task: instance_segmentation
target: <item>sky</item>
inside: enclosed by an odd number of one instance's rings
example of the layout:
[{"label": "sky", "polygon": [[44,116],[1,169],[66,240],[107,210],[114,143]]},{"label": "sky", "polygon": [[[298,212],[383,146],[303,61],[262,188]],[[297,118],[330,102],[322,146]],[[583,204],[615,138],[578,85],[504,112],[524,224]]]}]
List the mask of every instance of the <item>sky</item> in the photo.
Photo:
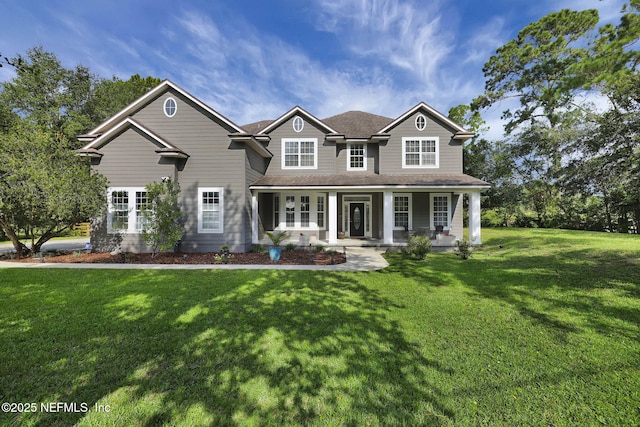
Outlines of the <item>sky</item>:
[{"label": "sky", "polygon": [[[520,29],[550,13],[565,8],[579,10],[597,8],[602,22],[618,22],[623,0],[283,0],[0,0],[0,54],[12,57],[38,45],[55,54],[66,68],[82,64],[101,77],[127,79],[133,74],[169,79],[239,125],[277,118],[297,104],[320,119],[351,110],[359,110],[395,118],[422,101],[446,115],[451,107],[470,102],[484,90],[483,65],[499,47],[515,37]],[[503,106],[497,105],[481,113],[490,127],[489,137],[498,137],[503,133],[500,118]],[[11,67],[0,67],[0,82],[14,77]]]}]

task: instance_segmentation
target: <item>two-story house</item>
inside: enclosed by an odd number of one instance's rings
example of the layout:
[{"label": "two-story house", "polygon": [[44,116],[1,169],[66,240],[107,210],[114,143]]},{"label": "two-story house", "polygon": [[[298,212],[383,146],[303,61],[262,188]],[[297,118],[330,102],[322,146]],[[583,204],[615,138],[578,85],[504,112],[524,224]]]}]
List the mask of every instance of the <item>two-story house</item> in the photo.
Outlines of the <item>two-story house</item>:
[{"label": "two-story house", "polygon": [[86,144],[77,152],[92,158],[92,168],[109,178],[108,214],[94,220],[91,237],[94,248],[104,250],[146,251],[142,236],[141,208],[146,202],[145,184],[171,176],[181,187],[181,205],[185,215],[185,233],[179,249],[186,252],[216,251],[225,243],[235,251],[249,251],[255,243],[265,243],[264,230],[287,230],[294,241],[347,245],[349,241],[365,239],[387,245],[404,242],[409,231],[431,235],[435,245],[451,245],[463,236],[463,194],[469,194],[469,237],[473,243],[480,244],[480,192],[489,187],[487,183],[462,173],[463,142],[474,135],[422,102],[395,119],[357,111],[351,111],[321,120],[297,106],[275,120],[239,126],[170,81],[164,82],[79,139]]}]

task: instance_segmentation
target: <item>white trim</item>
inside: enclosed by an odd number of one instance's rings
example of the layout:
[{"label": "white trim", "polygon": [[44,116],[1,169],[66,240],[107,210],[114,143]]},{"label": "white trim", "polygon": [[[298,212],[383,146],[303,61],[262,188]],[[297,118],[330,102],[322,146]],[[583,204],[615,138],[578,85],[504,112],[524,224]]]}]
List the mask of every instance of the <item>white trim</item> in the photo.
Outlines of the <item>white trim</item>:
[{"label": "white trim", "polygon": [[[109,187],[107,193],[107,234],[141,234],[142,230],[137,228],[136,203],[136,192],[146,192],[146,187]],[[127,229],[113,229],[113,220],[112,215],[115,210],[112,201],[112,194],[115,192],[127,192],[127,208],[128,212]]]},{"label": "white trim", "polygon": [[304,120],[298,115],[296,115],[293,119],[292,124],[293,130],[297,133],[301,132],[304,128]]},{"label": "white trim", "polygon": [[393,244],[394,207],[393,204],[394,200],[393,196],[393,192],[386,190],[383,197],[383,242],[386,244]]},{"label": "white trim", "polygon": [[[347,151],[347,158],[346,171],[367,171],[367,143],[363,142],[359,142],[355,143],[351,143],[347,143],[346,149]],[[363,149],[363,167],[352,167],[351,164],[352,154],[351,150],[354,145],[362,145]]]},{"label": "white trim", "polygon": [[337,244],[337,230],[338,226],[337,213],[337,192],[333,191],[328,193],[328,201],[327,205],[328,217],[328,227],[327,236],[329,244]]},{"label": "white trim", "polygon": [[469,238],[470,242],[474,245],[481,245],[481,201],[480,192],[470,192],[469,195]]},{"label": "white trim", "polygon": [[[294,191],[290,192],[281,192],[277,193],[279,205],[279,218],[275,218],[275,199],[274,202],[274,228],[280,230],[297,230],[302,231],[325,230],[327,227],[327,202],[326,193],[322,192],[307,192]],[[306,227],[302,225],[301,196],[309,197],[309,223]],[[318,196],[324,197],[324,226],[320,227],[317,222],[317,202]],[[293,198],[293,225],[287,225],[287,198]]]},{"label": "white trim", "polygon": [[409,117],[414,114],[418,111],[422,109],[428,114],[434,116],[447,125],[452,128],[457,132],[464,133],[469,133],[463,128],[441,113],[436,110],[432,107],[423,102],[421,102],[415,106],[402,115],[379,131],[376,133],[381,134],[387,133],[390,130]]},{"label": "white trim", "polygon": [[447,224],[444,228],[444,230],[450,230],[452,225],[451,222],[452,219],[451,214],[452,207],[451,203],[452,203],[451,193],[430,193],[429,206],[429,225],[431,230],[435,230],[434,219],[434,197],[447,197]]},{"label": "white trim", "polygon": [[[439,137],[433,136],[428,137],[425,136],[421,137],[402,137],[402,169],[435,169],[439,168]],[[420,163],[419,165],[407,165],[406,160],[407,150],[406,152],[407,141],[419,141],[420,143],[419,159]],[[424,154],[422,150],[422,143],[425,142],[431,142],[431,141],[435,142],[435,164],[422,164],[422,155]]]},{"label": "white trim", "polygon": [[104,141],[106,141],[110,139],[112,135],[117,133],[127,126],[135,127],[155,141],[162,145],[166,148],[172,150],[178,149],[178,148],[157,135],[138,122],[131,118],[127,117],[115,126],[110,129],[105,133],[101,135],[90,143],[83,147],[82,150],[94,148],[94,146],[100,147]]},{"label": "white trim", "polygon": [[[372,237],[372,194],[344,194],[342,198],[342,210],[347,213],[343,215],[343,229],[345,233],[345,236],[350,237],[350,217],[351,209],[350,205],[353,203],[363,203],[365,207],[365,211],[363,212],[364,230],[364,237]],[[361,198],[367,200],[348,200],[351,198]]]},{"label": "white trim", "polygon": [[408,197],[408,220],[407,229],[411,230],[413,229],[412,216],[413,218],[412,203],[412,193],[408,193],[401,192],[403,193],[393,193],[392,202],[392,215],[391,222],[394,230],[405,230],[405,228],[396,226],[395,221],[395,216],[396,212],[395,205],[395,201],[396,197]]},{"label": "white trim", "polygon": [[[426,118],[424,114],[418,114],[416,117],[414,122],[415,124],[416,129],[421,132],[425,130],[426,128],[427,122]],[[422,119],[423,122],[421,127],[419,124],[419,119]]]},{"label": "white trim", "polygon": [[[165,115],[166,116],[170,118],[174,117],[177,113],[178,106],[176,101],[173,97],[170,97],[166,98],[163,104],[163,111]],[[168,106],[166,105],[170,102],[173,102],[173,113],[170,113],[166,110],[168,110]]]},{"label": "white trim", "polygon": [[[198,233],[215,234],[223,233],[224,227],[224,191],[223,187],[198,187],[198,191],[197,195],[198,199],[198,209],[197,213],[198,221]],[[218,201],[219,223],[219,227],[216,229],[203,229],[203,209],[202,194],[205,192],[218,192]]]},{"label": "white trim", "polygon": [[117,123],[125,117],[131,115],[136,109],[140,108],[159,95],[168,88],[175,90],[186,98],[236,131],[240,133],[244,132],[241,128],[186,91],[174,83],[165,79],[162,83],[143,95],[107,120],[89,132],[88,135],[95,135],[102,132],[115,122]]},{"label": "white trim", "polygon": [[[318,138],[282,138],[281,143],[281,168],[284,170],[317,169],[318,165]],[[300,159],[301,154],[300,149],[301,149],[300,144],[302,142],[313,142],[313,154],[314,158],[312,166],[300,166]],[[298,166],[286,166],[286,160],[285,162],[286,154],[286,142],[298,142],[298,149],[297,153],[298,159]]]},{"label": "white trim", "polygon": [[272,122],[258,133],[261,134],[266,134],[270,132],[279,126],[287,120],[292,117],[296,115],[306,116],[307,120],[323,128],[327,133],[332,134],[337,134],[337,132],[328,126],[328,125],[317,118],[300,107],[296,106],[285,113],[277,119]]},{"label": "white trim", "polygon": [[357,186],[301,186],[259,186],[250,186],[251,190],[293,191],[327,191],[331,190],[344,191],[351,191],[356,190],[360,191],[381,190],[413,190],[422,192],[437,191],[448,191],[467,192],[471,190],[476,190],[480,191],[492,188],[489,186],[424,186],[400,185],[387,185]]}]

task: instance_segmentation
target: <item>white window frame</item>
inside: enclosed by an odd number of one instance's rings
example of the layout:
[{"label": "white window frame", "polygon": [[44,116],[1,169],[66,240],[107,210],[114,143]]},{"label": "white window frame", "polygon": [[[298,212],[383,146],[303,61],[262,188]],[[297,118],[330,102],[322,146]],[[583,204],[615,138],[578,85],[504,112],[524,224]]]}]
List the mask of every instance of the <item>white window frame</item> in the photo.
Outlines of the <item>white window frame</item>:
[{"label": "white window frame", "polygon": [[[402,137],[402,168],[406,169],[419,168],[439,168],[439,137]],[[416,165],[407,165],[406,158],[407,160],[407,143],[410,141],[420,141],[420,149],[419,154],[420,164]],[[423,152],[422,148],[423,142],[427,141],[435,141],[435,164],[423,164],[423,154],[428,152]]]},{"label": "white window frame", "polygon": [[292,124],[293,130],[297,133],[301,132],[304,128],[304,120],[299,116],[295,116],[293,119]]},{"label": "white window frame", "polygon": [[[349,171],[367,171],[367,143],[347,143],[347,164],[346,169]],[[363,162],[363,167],[355,167],[351,166],[351,161],[354,156],[351,150],[355,145],[360,146],[361,144],[363,150],[362,154]]]},{"label": "white window frame", "polygon": [[415,121],[415,126],[418,131],[424,131],[426,128],[427,122],[426,117],[422,114],[420,114],[416,116]]},{"label": "white window frame", "polygon": [[[109,187],[107,193],[108,210],[107,215],[107,234],[142,234],[142,227],[138,227],[137,220],[138,216],[136,206],[136,192],[146,192],[145,187]],[[127,229],[113,229],[113,219],[112,215],[115,211],[112,201],[112,194],[115,192],[127,192],[127,210],[128,216],[127,225]]]},{"label": "white window frame", "polygon": [[[218,234],[223,233],[224,227],[224,191],[223,187],[198,187],[198,191],[197,195],[198,199],[198,233],[211,234]],[[218,208],[219,216],[219,227],[216,229],[203,229],[203,206],[202,195],[206,192],[218,192],[219,194]]]},{"label": "white window frame", "polygon": [[[174,98],[170,97],[164,101],[163,106],[163,111],[166,116],[170,118],[175,116],[177,112],[177,103]],[[173,112],[171,113],[167,112],[169,102],[173,102]]]},{"label": "white window frame", "polygon": [[[281,218],[273,218],[277,229],[282,230],[325,230],[327,221],[327,198],[326,193],[298,192],[281,192],[279,195],[280,203],[279,210]],[[324,210],[320,211],[324,216],[324,226],[319,226],[317,222],[318,214],[318,197],[323,197],[323,206]],[[308,211],[303,211],[301,208],[302,197],[308,197]],[[303,225],[302,216],[302,212],[308,213],[309,225]],[[292,225],[287,225],[287,213],[292,214]],[[293,203],[289,210],[286,209],[289,202]]]},{"label": "white window frame", "polygon": [[396,226],[396,222],[395,219],[397,211],[396,210],[396,197],[408,197],[408,214],[407,229],[411,230],[413,229],[412,218],[412,193],[393,193],[393,230],[402,230],[406,229],[402,226]]},{"label": "white window frame", "polygon": [[[315,211],[316,215],[316,222],[317,228],[321,230],[325,229],[326,225],[326,204],[327,200],[324,194],[316,194],[316,207]],[[322,224],[320,224],[320,216],[322,219]],[[319,209],[321,205],[322,209]],[[322,201],[322,203],[319,202]]]},{"label": "white window frame", "polygon": [[447,201],[447,225],[443,226],[444,230],[451,230],[451,208],[452,210],[451,201],[451,193],[430,193],[429,208],[429,213],[430,229],[435,231],[435,225],[434,216],[435,212],[434,209],[435,205],[434,201],[435,197],[446,197]]},{"label": "white window frame", "polygon": [[[281,168],[284,170],[304,170],[317,169],[318,161],[318,142],[317,138],[283,138],[281,145]],[[307,166],[300,166],[300,161],[302,153],[300,151],[302,142],[309,142],[313,143],[313,165]],[[286,144],[293,142],[298,142],[297,158],[298,156],[298,166],[287,166],[285,161],[287,153],[286,152]]]}]

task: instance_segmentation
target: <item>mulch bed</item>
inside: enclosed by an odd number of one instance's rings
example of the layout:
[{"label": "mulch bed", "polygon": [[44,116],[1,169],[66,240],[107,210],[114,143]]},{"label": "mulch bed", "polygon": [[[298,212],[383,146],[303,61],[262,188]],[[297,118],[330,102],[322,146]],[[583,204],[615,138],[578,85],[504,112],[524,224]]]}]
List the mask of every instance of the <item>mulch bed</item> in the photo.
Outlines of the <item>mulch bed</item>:
[{"label": "mulch bed", "polygon": [[[150,253],[125,253],[114,255],[107,253],[91,253],[78,252],[74,253],[45,255],[45,263],[101,263],[110,264],[117,263],[140,264],[224,264],[214,258],[220,253],[161,253],[152,258]],[[296,250],[292,251],[283,251],[281,258],[277,263],[272,262],[267,253],[232,253],[228,263],[244,265],[257,264],[261,265],[270,264],[305,265],[321,265],[340,264],[346,262],[346,255],[342,253],[331,254],[326,252],[311,252],[304,250]],[[5,256],[0,256],[0,260],[4,261],[27,262],[40,263],[39,258],[32,258],[10,259]]]}]

